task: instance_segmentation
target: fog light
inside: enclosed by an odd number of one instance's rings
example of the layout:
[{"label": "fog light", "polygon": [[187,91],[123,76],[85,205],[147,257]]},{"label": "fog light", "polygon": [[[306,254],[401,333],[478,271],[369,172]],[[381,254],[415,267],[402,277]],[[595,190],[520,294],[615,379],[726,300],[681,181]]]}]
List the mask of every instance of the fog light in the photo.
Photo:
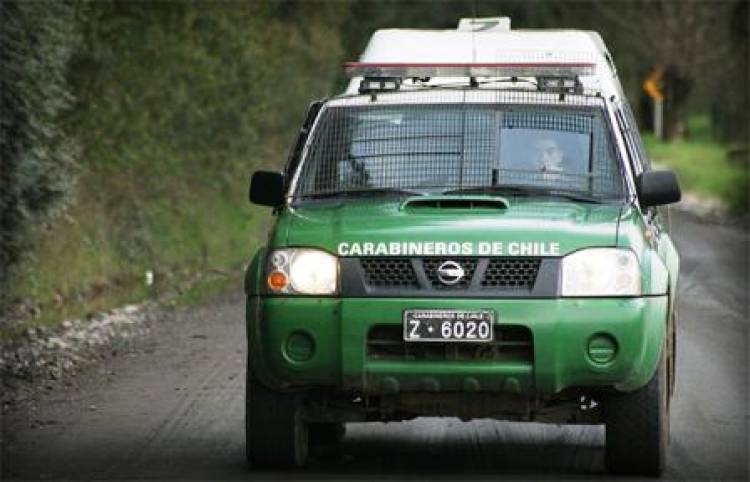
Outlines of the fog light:
[{"label": "fog light", "polygon": [[306,333],[299,331],[295,331],[287,339],[285,350],[287,355],[291,360],[299,362],[307,361],[313,356],[315,347],[313,339]]},{"label": "fog light", "polygon": [[616,357],[617,351],[617,342],[613,337],[607,334],[595,334],[590,340],[588,346],[588,354],[590,359],[597,364],[606,364],[612,361]]}]

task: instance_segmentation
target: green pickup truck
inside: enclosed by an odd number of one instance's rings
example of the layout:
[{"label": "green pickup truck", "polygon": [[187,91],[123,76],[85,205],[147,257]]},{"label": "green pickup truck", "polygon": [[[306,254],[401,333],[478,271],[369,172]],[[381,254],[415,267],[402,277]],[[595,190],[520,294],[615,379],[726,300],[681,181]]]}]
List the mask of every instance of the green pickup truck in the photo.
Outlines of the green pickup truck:
[{"label": "green pickup truck", "polygon": [[[246,273],[248,358],[246,423],[248,463],[253,467],[303,466],[310,444],[340,441],[347,422],[401,421],[426,416],[606,425],[606,464],[612,472],[657,475],[664,469],[669,430],[669,403],[674,387],[676,285],[679,260],[658,207],[680,200],[676,178],[672,172],[650,170],[634,120],[618,82],[609,55],[595,32],[504,31],[474,35],[473,44],[513,41],[551,54],[522,63],[510,58],[431,58],[403,51],[403,38],[423,31],[391,30],[376,33],[361,62],[346,65],[353,82],[344,94],[312,103],[283,172],[258,171],[251,177],[250,200],[273,208],[275,222],[265,245],[258,250]],[[458,51],[468,32],[436,30],[433,45],[445,42]],[[404,58],[398,63],[383,53],[396,51]],[[571,56],[584,48],[591,53],[584,60]]]}]

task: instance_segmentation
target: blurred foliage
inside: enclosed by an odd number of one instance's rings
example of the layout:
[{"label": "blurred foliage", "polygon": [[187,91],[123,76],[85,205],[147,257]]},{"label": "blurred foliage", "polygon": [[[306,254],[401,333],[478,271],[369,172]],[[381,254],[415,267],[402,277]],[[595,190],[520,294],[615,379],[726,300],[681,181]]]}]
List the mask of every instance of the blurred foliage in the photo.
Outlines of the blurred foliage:
[{"label": "blurred foliage", "polygon": [[[38,230],[36,246],[17,271],[14,295],[34,302],[43,312],[37,321],[45,322],[149,295],[190,278],[197,271],[236,268],[251,257],[256,238],[264,234],[267,210],[251,208],[246,201],[247,180],[252,169],[281,165],[310,99],[329,94],[343,54],[338,22],[346,20],[345,6],[333,4],[148,3],[97,2],[76,4],[75,21],[82,42],[70,62],[69,82],[76,99],[66,118],[68,133],[80,143],[80,175],[75,204],[48,230]],[[157,284],[146,290],[143,279],[145,270],[154,270]]]},{"label": "blurred foliage", "polygon": [[713,130],[713,126],[708,115],[692,116],[689,122],[691,135],[691,139],[679,139],[668,142],[656,140],[653,135],[648,134],[644,136],[644,141],[653,161],[661,167],[673,169],[677,173],[682,189],[705,198],[712,198],[720,200],[732,211],[739,214],[746,213],[750,203],[750,172],[747,161],[747,152],[744,147],[717,142]]},{"label": "blurred foliage", "polygon": [[0,315],[5,305],[9,284],[9,269],[18,259],[26,240],[25,236],[32,221],[56,207],[72,187],[75,146],[65,134],[60,113],[68,106],[71,96],[66,79],[67,63],[75,46],[72,17],[74,12],[71,4],[64,2],[53,3],[2,1],[0,5],[0,64],[2,71],[0,78],[0,224]]}]

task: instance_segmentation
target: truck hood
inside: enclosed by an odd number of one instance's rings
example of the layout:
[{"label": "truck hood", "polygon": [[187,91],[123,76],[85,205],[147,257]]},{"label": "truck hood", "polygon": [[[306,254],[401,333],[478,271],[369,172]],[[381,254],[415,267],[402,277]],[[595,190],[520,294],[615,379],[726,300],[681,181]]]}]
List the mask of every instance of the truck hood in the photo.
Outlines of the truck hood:
[{"label": "truck hood", "polygon": [[[344,256],[421,254],[426,255],[455,254],[466,255],[523,255],[552,256],[563,255],[584,247],[616,245],[618,227],[625,205],[618,203],[594,204],[551,199],[511,198],[485,198],[498,201],[496,205],[473,207],[422,207],[412,210],[404,200],[322,200],[289,207],[281,212],[272,243],[276,246],[300,246],[317,247]],[[461,246],[460,252],[455,252],[456,242]]]}]

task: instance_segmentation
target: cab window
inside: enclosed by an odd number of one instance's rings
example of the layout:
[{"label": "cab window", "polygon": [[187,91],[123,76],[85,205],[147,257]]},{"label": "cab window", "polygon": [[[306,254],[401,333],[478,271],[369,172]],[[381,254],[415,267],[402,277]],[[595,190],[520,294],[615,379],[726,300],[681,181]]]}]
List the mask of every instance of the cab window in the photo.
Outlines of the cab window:
[{"label": "cab window", "polygon": [[610,134],[602,111],[595,108],[563,108],[548,106],[506,106],[494,104],[422,104],[331,107],[324,112],[305,159],[295,195],[300,197],[355,190],[394,189],[439,192],[472,187],[507,185],[540,188],[573,190],[600,197],[623,197],[623,183]]}]

